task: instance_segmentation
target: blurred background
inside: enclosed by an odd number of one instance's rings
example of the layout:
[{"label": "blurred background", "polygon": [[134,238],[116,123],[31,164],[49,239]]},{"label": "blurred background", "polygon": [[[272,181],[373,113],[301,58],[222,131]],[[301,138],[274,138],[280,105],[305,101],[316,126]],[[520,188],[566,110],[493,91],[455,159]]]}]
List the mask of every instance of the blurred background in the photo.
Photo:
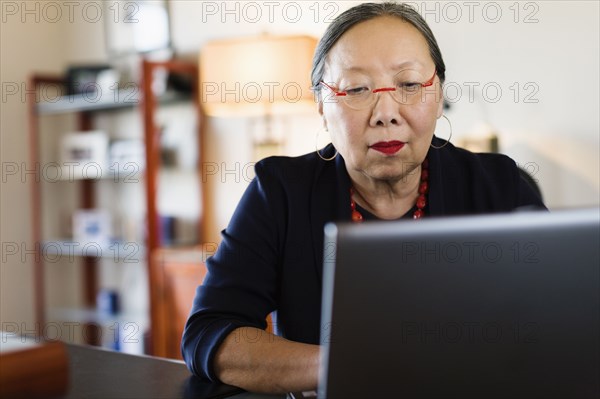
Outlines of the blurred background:
[{"label": "blurred background", "polygon": [[[282,1],[272,2],[176,0],[160,1],[1,1],[1,155],[2,159],[0,329],[14,333],[98,345],[122,351],[178,357],[178,341],[195,286],[202,282],[204,260],[217,249],[221,233],[252,176],[254,163],[266,155],[300,155],[314,150],[321,121],[311,94],[308,76],[314,44],[335,16],[359,2],[340,1]],[[594,1],[411,2],[421,12],[437,37],[447,68],[444,93],[453,130],[452,142],[477,151],[499,151],[512,157],[537,183],[550,209],[596,206],[600,203],[599,127],[600,5]],[[447,137],[447,126],[441,121],[438,136]],[[329,138],[320,136],[318,146],[326,145]]]}]

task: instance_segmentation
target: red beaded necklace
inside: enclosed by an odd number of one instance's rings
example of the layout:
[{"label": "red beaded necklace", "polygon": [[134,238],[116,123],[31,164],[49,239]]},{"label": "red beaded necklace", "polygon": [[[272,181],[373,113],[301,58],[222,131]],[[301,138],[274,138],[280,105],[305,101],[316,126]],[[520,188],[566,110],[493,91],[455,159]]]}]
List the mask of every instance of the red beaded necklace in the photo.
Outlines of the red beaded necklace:
[{"label": "red beaded necklace", "polygon": [[[417,208],[413,214],[413,219],[421,219],[424,215],[424,209],[427,204],[428,182],[429,175],[428,170],[428,159],[426,158],[423,162],[421,166],[421,171],[420,184],[418,189],[419,195],[416,202],[416,206]],[[364,221],[363,215],[356,209],[356,204],[353,198],[354,190],[352,186],[350,189],[350,204],[352,221],[356,223],[360,223]]]}]

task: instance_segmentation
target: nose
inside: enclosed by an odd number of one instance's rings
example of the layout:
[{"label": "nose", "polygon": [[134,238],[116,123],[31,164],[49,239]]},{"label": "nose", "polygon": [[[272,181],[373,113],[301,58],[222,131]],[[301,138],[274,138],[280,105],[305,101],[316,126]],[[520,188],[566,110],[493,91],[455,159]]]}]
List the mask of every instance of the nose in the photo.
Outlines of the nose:
[{"label": "nose", "polygon": [[403,119],[400,113],[400,104],[392,97],[392,93],[388,91],[384,91],[375,93],[376,99],[373,105],[370,121],[370,126],[382,126],[399,125]]}]

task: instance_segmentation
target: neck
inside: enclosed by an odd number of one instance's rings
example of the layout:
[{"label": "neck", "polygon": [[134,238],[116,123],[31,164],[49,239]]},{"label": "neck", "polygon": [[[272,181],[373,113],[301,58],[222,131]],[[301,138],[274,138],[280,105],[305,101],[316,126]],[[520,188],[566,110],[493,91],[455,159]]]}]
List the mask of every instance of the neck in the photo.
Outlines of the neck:
[{"label": "neck", "polygon": [[357,204],[377,217],[381,219],[398,219],[411,209],[414,205],[419,195],[418,191],[421,178],[421,165],[417,165],[414,169],[410,171],[400,178],[395,180],[376,180],[368,177],[363,174],[355,174],[349,173],[354,190],[354,200]]}]

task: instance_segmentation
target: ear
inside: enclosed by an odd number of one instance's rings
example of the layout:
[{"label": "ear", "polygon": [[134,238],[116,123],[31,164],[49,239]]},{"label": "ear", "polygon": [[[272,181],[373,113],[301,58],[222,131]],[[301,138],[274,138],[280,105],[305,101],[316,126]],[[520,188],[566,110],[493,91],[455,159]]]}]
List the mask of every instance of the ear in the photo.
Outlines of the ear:
[{"label": "ear", "polygon": [[444,101],[443,86],[441,82],[439,82],[439,97],[437,113],[437,119],[438,119],[443,115],[444,107]]},{"label": "ear", "polygon": [[319,95],[318,102],[318,109],[319,115],[323,116],[323,103]]},{"label": "ear", "polygon": [[319,114],[322,118],[323,122],[323,126],[326,132],[327,131],[328,131],[327,121],[324,115],[323,108],[323,102],[319,97],[318,106],[318,110]]},{"label": "ear", "polygon": [[443,94],[440,95],[440,100],[438,104],[437,115],[438,120],[443,114],[444,108],[444,101]]}]

